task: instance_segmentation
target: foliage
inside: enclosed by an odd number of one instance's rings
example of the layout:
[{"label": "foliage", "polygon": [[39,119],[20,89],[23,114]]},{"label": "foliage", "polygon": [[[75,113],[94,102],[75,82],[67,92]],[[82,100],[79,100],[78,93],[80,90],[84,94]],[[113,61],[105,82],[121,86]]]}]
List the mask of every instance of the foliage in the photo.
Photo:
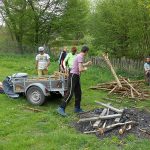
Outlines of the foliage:
[{"label": "foliage", "polygon": [[3,6],[2,4],[0,8],[0,12],[2,15],[4,20],[13,40],[15,41],[16,40],[18,44],[18,49],[22,54],[27,47],[32,47],[32,49],[36,48],[40,45],[48,45],[49,41],[57,39],[57,37],[61,37],[61,36],[65,37],[65,39],[77,40],[82,39],[86,31],[86,20],[88,13],[88,1],[86,0],[43,0],[38,1],[36,0],[26,0],[28,1],[20,0],[5,0],[7,1],[3,1]]},{"label": "foliage", "polygon": [[23,54],[23,45],[30,45],[35,46],[47,44],[50,39],[50,38],[57,30],[54,25],[55,21],[62,13],[65,4],[65,0],[52,0],[54,1],[46,0],[42,1],[30,0],[26,1],[22,0],[5,0],[7,1],[3,1],[3,5],[1,7],[0,11],[10,32],[12,36],[18,43],[18,48]]},{"label": "foliage", "polygon": [[67,0],[67,4],[64,12],[62,16],[61,24],[62,28],[61,33],[63,37],[76,40],[82,39],[87,31],[87,27],[86,27],[88,23],[87,24],[87,20],[89,13],[89,4],[88,0]]},{"label": "foliage", "polygon": [[140,58],[141,58],[146,55],[149,55],[150,43],[150,21],[149,23],[150,17],[150,12],[148,8],[146,7],[150,5],[142,5],[147,2],[149,1],[147,0],[144,1],[140,0],[102,0],[104,1],[99,0],[97,4],[95,12],[92,13],[91,20],[91,32],[95,39],[94,44],[97,48],[102,49],[105,51],[108,51],[118,57],[125,56]]}]

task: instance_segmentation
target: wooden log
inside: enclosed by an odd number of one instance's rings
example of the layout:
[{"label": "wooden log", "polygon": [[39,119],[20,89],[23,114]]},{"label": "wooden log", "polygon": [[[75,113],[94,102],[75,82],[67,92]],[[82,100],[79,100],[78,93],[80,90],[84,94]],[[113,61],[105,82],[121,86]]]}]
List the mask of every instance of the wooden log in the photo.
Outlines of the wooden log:
[{"label": "wooden log", "polygon": [[[98,128],[98,127],[101,122],[101,120],[98,120],[93,124],[93,128]],[[107,108],[103,109],[102,113],[98,116],[104,116],[107,112]]]},{"label": "wooden log", "polygon": [[112,93],[118,86],[117,84],[108,94],[108,95]]},{"label": "wooden log", "polygon": [[[102,127],[105,128],[107,121],[106,119]],[[107,110],[107,114],[105,115],[109,115],[109,107]]]},{"label": "wooden log", "polygon": [[85,118],[79,120],[78,123],[82,122],[93,121],[100,119],[102,120],[109,119],[116,118],[121,116],[121,114],[112,114],[114,115],[101,116],[97,117]]},{"label": "wooden log", "polygon": [[134,98],[135,98],[133,92],[132,87],[131,89],[131,97]]},{"label": "wooden log", "polygon": [[103,56],[106,62],[110,68],[113,75],[114,76],[119,87],[122,88],[122,86],[120,82],[114,69],[108,57],[108,54],[103,54]]},{"label": "wooden log", "polygon": [[129,83],[124,79],[123,79],[132,89],[133,90],[139,95],[141,95],[141,93],[140,93]]},{"label": "wooden log", "polygon": [[[127,121],[129,122],[122,123],[118,123],[110,125],[105,128],[100,128],[97,130],[89,131],[83,132],[86,134],[91,133],[95,133],[100,131],[103,132],[103,133],[109,130],[118,126],[126,125],[131,124],[139,124],[137,122],[133,121]],[[103,131],[101,131],[101,130],[102,130]]]},{"label": "wooden log", "polygon": [[149,130],[139,128],[140,131],[149,135],[150,135],[150,131],[147,131]]},{"label": "wooden log", "polygon": [[96,102],[96,103],[111,109],[112,110],[118,113],[122,113],[123,112],[122,108],[121,110],[113,107],[113,106],[108,105],[101,102],[94,101]]},{"label": "wooden log", "polygon": [[122,123],[118,123],[107,126],[106,129],[109,129],[114,127],[119,126],[130,124],[137,124],[137,122],[133,121],[127,121],[129,122]]},{"label": "wooden log", "polygon": [[121,135],[125,132],[126,128],[126,125],[125,125],[119,129],[119,134]]},{"label": "wooden log", "polygon": [[117,117],[119,118],[116,118],[114,122],[116,123],[120,123],[119,122],[121,118],[122,117]]}]

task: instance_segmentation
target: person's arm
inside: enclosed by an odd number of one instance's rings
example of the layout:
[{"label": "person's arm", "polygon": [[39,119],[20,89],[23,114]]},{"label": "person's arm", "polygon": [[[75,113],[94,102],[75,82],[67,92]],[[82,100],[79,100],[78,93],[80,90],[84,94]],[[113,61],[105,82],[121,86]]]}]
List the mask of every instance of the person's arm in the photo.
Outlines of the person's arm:
[{"label": "person's arm", "polygon": [[47,68],[50,64],[50,59],[48,59],[47,64]]},{"label": "person's arm", "polygon": [[59,57],[58,61],[60,66],[61,63],[62,55],[62,51],[59,56]]},{"label": "person's arm", "polygon": [[69,58],[69,54],[68,53],[63,62],[64,69],[65,68],[66,69],[67,68],[66,63],[67,62]]},{"label": "person's arm", "polygon": [[47,55],[47,69],[50,64],[50,57],[51,56]]},{"label": "person's arm", "polygon": [[35,59],[36,59],[35,66],[36,69],[38,69],[38,54]]},{"label": "person's arm", "polygon": [[89,61],[85,63],[83,63],[84,68],[85,67],[87,67],[91,65],[92,63],[93,62]]},{"label": "person's arm", "polygon": [[83,66],[83,63],[79,63],[79,71],[80,73],[87,70],[87,67]]},{"label": "person's arm", "polygon": [[36,65],[35,68],[38,69],[38,60],[36,60],[35,65]]}]

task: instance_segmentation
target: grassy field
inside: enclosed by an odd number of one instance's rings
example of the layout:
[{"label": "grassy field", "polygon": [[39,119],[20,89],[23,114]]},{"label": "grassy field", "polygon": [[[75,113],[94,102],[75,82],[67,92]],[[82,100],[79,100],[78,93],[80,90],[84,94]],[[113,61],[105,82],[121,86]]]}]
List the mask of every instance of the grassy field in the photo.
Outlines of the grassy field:
[{"label": "grassy field", "polygon": [[[78,132],[70,125],[73,121],[77,120],[77,116],[73,113],[74,97],[65,111],[70,115],[66,118],[63,118],[56,113],[56,110],[62,99],[58,97],[49,97],[46,103],[42,106],[32,106],[27,102],[25,96],[15,100],[8,98],[5,94],[0,94],[0,150],[93,150],[97,149],[104,150],[123,150],[121,149],[130,150],[150,150],[150,141],[147,139],[139,139],[132,135],[128,135],[128,137],[122,140],[121,140],[114,136],[103,140],[98,139],[95,135],[85,135]],[[90,110],[94,108],[98,108],[94,101],[102,101],[108,103],[101,98],[106,97],[106,93],[101,91],[97,91],[89,90],[89,87],[98,83],[108,81],[113,79],[109,70],[92,66],[88,71],[82,74],[81,78],[83,94],[82,99],[82,108],[85,110]],[[5,77],[14,73],[21,72],[25,72],[31,75],[36,74],[34,63],[34,56],[5,55],[1,55],[0,58],[1,62],[0,69],[0,81],[2,81]],[[146,108],[150,110],[150,101],[143,101],[135,102],[131,100],[125,99],[120,103],[116,102],[111,102],[114,106],[119,107],[140,107],[141,109]],[[52,62],[49,68],[49,74],[53,74],[53,71],[58,70],[58,65],[56,62]],[[38,113],[25,109],[24,106],[27,106],[44,110],[44,112],[38,112]]]}]

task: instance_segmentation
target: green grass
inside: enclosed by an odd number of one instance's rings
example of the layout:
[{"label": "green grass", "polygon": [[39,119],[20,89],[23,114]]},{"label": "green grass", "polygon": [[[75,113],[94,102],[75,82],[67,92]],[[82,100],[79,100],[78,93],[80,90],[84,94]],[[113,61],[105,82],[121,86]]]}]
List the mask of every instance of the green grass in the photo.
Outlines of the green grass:
[{"label": "green grass", "polygon": [[[122,140],[119,139],[114,136],[103,140],[98,139],[95,135],[88,135],[82,134],[77,131],[71,126],[71,122],[77,120],[77,116],[73,113],[74,97],[67,107],[66,111],[70,116],[67,118],[63,118],[56,113],[56,109],[61,102],[61,98],[55,97],[50,97],[46,103],[42,106],[32,106],[27,102],[25,96],[18,99],[11,99],[1,93],[0,98],[0,150],[65,150],[93,150],[97,149],[104,150],[123,150],[121,149],[130,150],[149,150],[149,146],[150,142],[148,139],[137,139],[134,135],[130,135],[126,138]],[[92,66],[89,70],[81,75],[82,91],[83,91],[82,102],[82,108],[86,110],[90,110],[94,108],[98,108],[94,101],[102,101],[106,103],[109,102],[101,98],[106,97],[106,92],[90,90],[89,87],[98,83],[113,80],[113,78],[109,70]],[[7,76],[17,72],[25,72],[31,75],[35,75],[36,73],[34,65],[34,56],[5,55],[1,55],[0,58],[1,62],[0,69],[0,82]],[[135,102],[131,100],[125,99],[120,103],[116,101],[111,101],[114,106],[121,107],[137,107],[146,108],[150,110],[150,105],[149,101],[143,101]],[[55,62],[51,62],[51,66],[49,68],[49,74],[52,74],[56,70],[58,70],[58,64]],[[33,112],[24,108],[24,106],[27,106],[45,110],[45,112],[38,112],[40,113]]]}]

